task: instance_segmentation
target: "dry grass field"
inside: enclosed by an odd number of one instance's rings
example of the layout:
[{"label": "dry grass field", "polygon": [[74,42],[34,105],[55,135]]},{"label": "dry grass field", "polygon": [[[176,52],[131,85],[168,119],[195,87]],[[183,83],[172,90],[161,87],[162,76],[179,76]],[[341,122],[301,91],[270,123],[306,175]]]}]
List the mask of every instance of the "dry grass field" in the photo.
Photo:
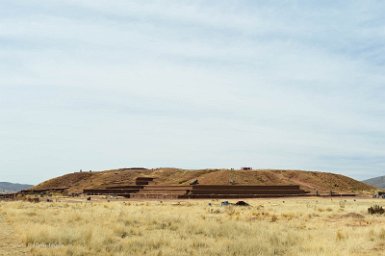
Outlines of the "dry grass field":
[{"label": "dry grass field", "polygon": [[30,203],[26,202],[0,202],[0,225],[2,230],[13,230],[6,241],[4,231],[0,240],[0,255],[20,255],[24,255],[23,250],[16,251],[12,249],[21,244],[25,246],[30,255],[158,255],[170,256],[175,255],[293,255],[385,255],[385,216],[367,214],[367,207],[376,204],[384,205],[385,201],[377,199],[303,198],[258,200],[260,199],[246,200],[253,206],[249,207],[231,206],[220,206],[220,201],[214,200],[169,201],[79,202]]}]

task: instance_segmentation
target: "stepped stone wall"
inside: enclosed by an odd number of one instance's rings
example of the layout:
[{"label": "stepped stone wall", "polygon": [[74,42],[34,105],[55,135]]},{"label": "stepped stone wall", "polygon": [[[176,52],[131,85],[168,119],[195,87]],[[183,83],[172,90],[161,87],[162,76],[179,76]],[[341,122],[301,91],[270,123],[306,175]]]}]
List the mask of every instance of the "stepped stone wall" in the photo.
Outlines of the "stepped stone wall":
[{"label": "stepped stone wall", "polygon": [[88,195],[114,195],[140,199],[154,199],[203,198],[247,198],[270,197],[305,196],[308,192],[301,189],[299,185],[271,185],[267,186],[263,185],[192,185],[188,186],[182,185],[151,185],[154,179],[150,177],[138,177],[136,180],[136,185],[128,185],[114,186],[96,189],[85,189],[84,193]]}]

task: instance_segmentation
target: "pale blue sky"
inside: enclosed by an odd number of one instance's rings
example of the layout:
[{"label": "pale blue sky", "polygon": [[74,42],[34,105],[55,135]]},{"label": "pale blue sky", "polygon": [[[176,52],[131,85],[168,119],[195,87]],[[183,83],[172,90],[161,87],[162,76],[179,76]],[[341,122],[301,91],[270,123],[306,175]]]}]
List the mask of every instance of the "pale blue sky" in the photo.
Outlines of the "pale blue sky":
[{"label": "pale blue sky", "polygon": [[335,172],[362,179],[385,174],[385,1],[174,1],[24,0],[2,0],[0,7],[0,181],[34,183],[69,172],[80,170],[99,170],[131,166],[196,168],[252,166],[258,168],[309,169]]}]

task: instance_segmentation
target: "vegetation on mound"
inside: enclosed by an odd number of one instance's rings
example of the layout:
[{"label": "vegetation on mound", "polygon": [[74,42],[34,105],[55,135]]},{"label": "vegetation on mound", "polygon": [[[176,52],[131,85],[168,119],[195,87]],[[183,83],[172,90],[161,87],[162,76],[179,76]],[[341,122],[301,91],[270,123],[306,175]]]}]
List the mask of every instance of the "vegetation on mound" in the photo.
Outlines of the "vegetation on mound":
[{"label": "vegetation on mound", "polygon": [[68,187],[70,192],[80,192],[87,188],[95,188],[114,185],[123,185],[134,184],[136,178],[142,176],[156,177],[155,184],[188,185],[191,180],[198,179],[200,184],[210,184],[227,185],[230,181],[236,184],[279,185],[296,184],[300,185],[303,189],[313,192],[354,192],[371,191],[375,188],[345,176],[331,173],[288,170],[252,170],[254,171],[213,169],[201,170],[186,170],[166,168],[149,170],[141,169],[125,169],[111,170],[99,172],[78,172],[69,174],[46,181],[34,187],[36,189],[44,189]]}]

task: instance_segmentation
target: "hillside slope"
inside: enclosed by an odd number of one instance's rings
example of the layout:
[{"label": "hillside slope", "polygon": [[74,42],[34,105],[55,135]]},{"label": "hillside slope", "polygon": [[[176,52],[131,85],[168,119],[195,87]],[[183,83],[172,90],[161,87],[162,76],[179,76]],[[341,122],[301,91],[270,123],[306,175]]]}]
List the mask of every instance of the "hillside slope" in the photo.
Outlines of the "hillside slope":
[{"label": "hillside slope", "polygon": [[362,181],[362,182],[375,187],[380,188],[385,188],[385,176],[379,176],[381,177],[377,177]]},{"label": "hillside slope", "polygon": [[331,173],[309,171],[289,170],[251,170],[253,171],[218,169],[192,170],[186,170],[170,168],[148,169],[119,169],[96,172],[79,173],[81,172],[72,173],[46,181],[34,187],[34,189],[67,188],[69,192],[81,192],[85,189],[94,188],[99,188],[114,185],[129,185],[134,184],[136,178],[140,176],[156,177],[154,184],[162,185],[166,184],[173,185],[187,185],[192,179],[198,179],[200,184],[213,184],[223,185],[228,184],[231,179],[237,184],[277,185],[294,184],[298,184],[304,189],[313,192],[317,191],[322,192],[327,192],[331,191],[338,192],[354,192],[371,191],[375,188],[371,186],[345,176]]}]

